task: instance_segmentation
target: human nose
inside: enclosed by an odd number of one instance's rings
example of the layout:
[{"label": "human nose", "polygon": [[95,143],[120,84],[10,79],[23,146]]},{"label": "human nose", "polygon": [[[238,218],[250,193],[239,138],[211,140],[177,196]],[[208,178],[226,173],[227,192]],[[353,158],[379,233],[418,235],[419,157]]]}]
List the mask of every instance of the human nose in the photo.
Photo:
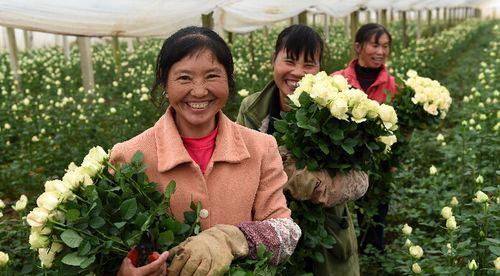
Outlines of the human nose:
[{"label": "human nose", "polygon": [[300,77],[304,76],[306,72],[306,70],[304,66],[296,65],[291,72],[291,74],[295,76]]},{"label": "human nose", "polygon": [[203,97],[207,95],[208,93],[208,89],[206,88],[204,83],[195,83],[192,88],[191,93],[193,96],[198,97]]}]

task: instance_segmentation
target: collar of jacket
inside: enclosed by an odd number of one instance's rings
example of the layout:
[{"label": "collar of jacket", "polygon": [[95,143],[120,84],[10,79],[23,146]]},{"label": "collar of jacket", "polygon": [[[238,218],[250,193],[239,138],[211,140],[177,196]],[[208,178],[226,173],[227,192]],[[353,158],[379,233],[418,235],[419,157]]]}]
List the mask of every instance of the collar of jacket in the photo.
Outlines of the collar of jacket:
[{"label": "collar of jacket", "polygon": [[250,102],[247,107],[243,112],[246,116],[246,117],[252,125],[252,129],[258,130],[261,126],[263,121],[269,113],[269,107],[272,100],[273,92],[276,88],[275,82],[271,81],[266,85],[264,89],[260,92],[255,93],[253,98],[247,98]]},{"label": "collar of jacket", "polygon": [[[346,69],[345,74],[346,78],[348,81],[354,88],[362,90],[361,86],[357,78],[355,70],[355,66],[358,61],[358,59],[353,59],[349,64],[349,65]],[[386,68],[385,64],[382,64],[382,67],[375,82],[367,89],[370,90],[370,88],[379,86],[384,84],[388,82],[389,80],[389,75],[386,69]],[[367,93],[370,91],[364,91]]]},{"label": "collar of jacket", "polygon": [[[158,172],[164,172],[170,170],[183,163],[194,162],[185,148],[175,123],[173,111],[173,108],[169,107],[164,115],[158,120],[154,126],[155,140],[158,159]],[[217,114],[218,118],[218,132],[215,143],[216,145],[211,159],[214,162],[221,162],[238,163],[245,159],[251,157],[236,124],[231,121],[220,110]]]}]

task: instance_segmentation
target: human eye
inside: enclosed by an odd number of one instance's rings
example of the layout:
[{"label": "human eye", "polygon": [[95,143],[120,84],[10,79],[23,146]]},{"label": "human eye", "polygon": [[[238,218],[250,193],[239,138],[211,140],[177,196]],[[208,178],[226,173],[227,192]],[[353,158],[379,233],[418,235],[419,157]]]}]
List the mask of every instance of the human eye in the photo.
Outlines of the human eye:
[{"label": "human eye", "polygon": [[184,74],[183,75],[179,75],[176,80],[183,81],[190,81],[191,79],[192,78],[188,75]]}]

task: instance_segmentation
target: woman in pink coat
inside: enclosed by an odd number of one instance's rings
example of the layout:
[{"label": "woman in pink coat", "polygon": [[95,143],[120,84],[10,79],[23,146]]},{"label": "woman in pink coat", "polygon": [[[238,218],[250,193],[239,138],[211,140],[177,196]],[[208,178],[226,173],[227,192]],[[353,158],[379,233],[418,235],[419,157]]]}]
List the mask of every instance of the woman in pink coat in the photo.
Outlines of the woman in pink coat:
[{"label": "woman in pink coat", "polygon": [[[397,87],[393,77],[389,74],[384,63],[389,56],[391,47],[392,39],[390,34],[384,26],[374,23],[369,23],[360,27],[355,36],[354,49],[358,57],[350,62],[347,68],[335,72],[331,75],[339,74],[345,77],[350,85],[365,92],[371,100],[375,100],[380,103],[386,102],[388,93],[392,100],[397,92]],[[388,212],[389,203],[389,183],[381,183],[375,175],[370,175],[370,188],[364,197],[356,203],[359,205],[364,206],[370,205],[376,208],[376,213],[371,219],[373,223],[369,224],[363,213],[357,210],[358,223],[360,226],[360,235],[358,239],[359,249],[362,253],[369,243],[383,253],[384,247],[384,230],[385,218]],[[382,172],[376,172],[380,174],[390,175],[393,169],[387,164],[383,164],[384,168]],[[381,191],[386,191],[383,195],[379,194],[374,195],[374,189]]]},{"label": "woman in pink coat", "polygon": [[[144,161],[147,166],[146,173],[151,181],[158,183],[158,189],[163,192],[171,180],[177,181],[177,188],[171,199],[171,209],[174,216],[181,221],[184,212],[189,210],[191,201],[201,202],[203,209],[200,213],[202,233],[190,238],[169,252],[176,255],[168,269],[170,275],[219,275],[227,269],[234,258],[248,256],[255,257],[257,245],[263,244],[272,252],[274,264],[281,262],[291,255],[301,234],[300,228],[291,220],[282,189],[287,179],[275,139],[271,136],[238,125],[229,120],[221,111],[234,87],[232,57],[228,46],[214,31],[199,27],[189,27],[180,30],[165,40],[157,59],[156,80],[153,89],[153,98],[165,103],[168,99],[169,106],[164,114],[154,126],[128,141],[115,145],[111,153],[111,161],[115,163],[128,162],[138,149],[144,153]],[[168,253],[164,253],[159,260],[143,267],[135,268],[127,257],[123,262],[119,274],[124,275],[166,275],[164,261]],[[159,96],[154,92],[158,90],[162,91]]]}]

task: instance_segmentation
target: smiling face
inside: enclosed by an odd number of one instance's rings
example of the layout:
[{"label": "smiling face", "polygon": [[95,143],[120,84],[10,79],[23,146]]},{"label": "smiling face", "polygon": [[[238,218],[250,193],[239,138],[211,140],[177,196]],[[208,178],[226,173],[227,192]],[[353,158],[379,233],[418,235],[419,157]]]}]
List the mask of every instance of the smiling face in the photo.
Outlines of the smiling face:
[{"label": "smiling face", "polygon": [[372,36],[369,41],[362,44],[358,43],[355,43],[355,49],[358,56],[358,62],[362,67],[373,68],[373,69],[378,68],[384,64],[389,54],[390,50],[390,40],[388,35],[384,33],[379,38],[377,42],[375,39],[375,35]]},{"label": "smiling face", "polygon": [[175,121],[179,132],[182,136],[196,138],[202,137],[208,135],[216,126],[216,115],[226,103],[229,91],[227,74],[223,65],[219,63],[215,56],[210,50],[204,49],[186,56],[172,66],[169,72],[166,87],[169,103],[175,111]]},{"label": "smiling face", "polygon": [[282,49],[276,56],[273,61],[273,69],[274,81],[280,92],[280,100],[281,110],[288,112],[289,108],[286,103],[286,95],[292,94],[297,86],[301,78],[306,74],[315,74],[319,72],[320,66],[320,55],[318,51],[314,56],[314,60],[307,59],[303,51],[296,60],[292,56],[287,56],[286,49]]}]

